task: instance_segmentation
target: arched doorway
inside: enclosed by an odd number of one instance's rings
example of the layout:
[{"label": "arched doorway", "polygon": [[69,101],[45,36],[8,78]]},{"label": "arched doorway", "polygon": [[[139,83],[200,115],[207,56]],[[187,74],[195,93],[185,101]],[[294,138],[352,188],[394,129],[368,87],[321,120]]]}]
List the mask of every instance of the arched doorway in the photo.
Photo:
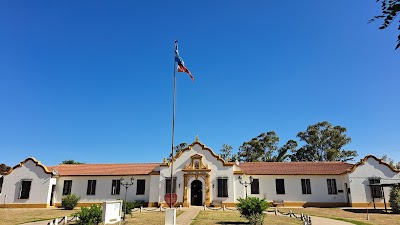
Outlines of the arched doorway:
[{"label": "arched doorway", "polygon": [[199,180],[194,180],[191,184],[191,205],[200,206],[202,206],[203,201],[202,190],[202,182]]}]

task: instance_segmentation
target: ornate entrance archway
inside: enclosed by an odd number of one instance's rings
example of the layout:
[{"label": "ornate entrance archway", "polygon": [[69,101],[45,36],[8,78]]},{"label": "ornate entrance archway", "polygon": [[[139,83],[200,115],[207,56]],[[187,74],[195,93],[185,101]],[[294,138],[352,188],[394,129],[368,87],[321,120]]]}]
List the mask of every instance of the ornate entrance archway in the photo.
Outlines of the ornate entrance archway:
[{"label": "ornate entrance archway", "polygon": [[[191,156],[191,162],[185,166],[186,167],[182,170],[185,174],[184,175],[183,204],[184,208],[189,206],[188,193],[188,185],[190,177],[196,179],[190,183],[191,192],[190,201],[191,205],[200,205],[204,204],[209,205],[211,201],[210,200],[210,177],[209,172],[212,170],[208,168],[208,166],[203,164],[202,158],[203,156],[198,154],[194,154],[196,155]],[[198,178],[202,178],[205,183],[205,193],[203,193],[203,182]],[[205,198],[203,202],[203,194]]]},{"label": "ornate entrance archway", "polygon": [[201,181],[199,180],[193,180],[191,184],[191,205],[198,206],[202,206],[203,204],[203,186]]}]

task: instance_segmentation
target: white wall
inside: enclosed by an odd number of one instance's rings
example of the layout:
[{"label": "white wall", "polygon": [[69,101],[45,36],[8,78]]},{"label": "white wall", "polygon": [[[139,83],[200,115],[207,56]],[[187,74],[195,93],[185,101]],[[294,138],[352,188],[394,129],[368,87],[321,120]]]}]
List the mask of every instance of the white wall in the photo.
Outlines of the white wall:
[{"label": "white wall", "polygon": [[[381,183],[400,183],[400,177],[399,173],[393,172],[387,165],[381,164],[377,160],[371,157],[366,160],[364,164],[359,165],[354,172],[348,174],[351,192],[351,199],[353,203],[359,203],[372,202],[371,193],[369,185],[369,177],[381,177]],[[386,202],[388,202],[390,189],[389,187],[384,187]],[[383,202],[383,198],[381,199],[375,199],[375,202]]]},{"label": "white wall", "polygon": [[[2,192],[0,195],[0,203],[3,204],[17,203],[22,204],[49,204],[51,187],[51,174],[46,174],[41,166],[37,166],[33,160],[29,159],[26,163],[22,164],[22,166],[15,169],[8,175],[4,175],[4,179]],[[19,197],[21,186],[21,180],[32,180],[29,199],[19,199]]]},{"label": "white wall", "polygon": [[[64,180],[72,180],[71,194],[75,194],[81,197],[79,203],[93,203],[125,198],[125,188],[121,184],[120,195],[111,195],[112,184],[112,180],[119,180],[121,176],[69,176],[65,176],[57,178],[56,195],[56,202],[61,203]],[[150,186],[150,175],[142,175],[144,176],[124,176],[125,181],[123,181],[124,183],[132,177],[134,178],[133,185],[127,189],[127,201],[142,201],[149,202]],[[145,179],[145,195],[136,195],[137,187],[137,179]],[[88,180],[96,180],[96,188],[95,195],[87,195],[87,190]]]},{"label": "white wall", "polygon": [[[345,195],[344,186],[345,180],[345,175],[251,175],[255,179],[259,179],[259,184],[260,194],[251,194],[251,186],[247,187],[248,189],[248,196],[252,196],[256,197],[265,198],[269,201],[278,200],[283,200],[286,202],[334,202],[339,202],[341,203],[346,202]],[[328,194],[327,179],[336,179],[337,190],[343,190],[343,192],[335,194]],[[302,194],[301,179],[310,179],[311,190],[311,194]],[[285,194],[276,194],[276,179],[284,179],[285,190]],[[244,191],[240,192],[237,193],[243,195],[238,197],[244,197]],[[245,180],[248,181],[249,180],[248,176],[245,176]],[[238,188],[243,185],[238,184]]]}]

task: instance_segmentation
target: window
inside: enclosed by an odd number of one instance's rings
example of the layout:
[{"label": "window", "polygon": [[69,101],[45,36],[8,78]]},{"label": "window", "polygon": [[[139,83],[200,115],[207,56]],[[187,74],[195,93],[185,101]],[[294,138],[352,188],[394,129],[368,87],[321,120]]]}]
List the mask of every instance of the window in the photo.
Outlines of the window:
[{"label": "window", "polygon": [[253,181],[251,185],[251,194],[259,194],[259,179],[253,179]]},{"label": "window", "polygon": [[22,181],[21,182],[21,186],[20,195],[19,199],[29,199],[29,197],[31,186],[31,182],[33,181],[28,180],[24,180]]},{"label": "window", "polygon": [[87,195],[95,195],[96,185],[96,180],[88,180],[87,193]]},{"label": "window", "polygon": [[327,179],[328,194],[337,194],[337,192],[336,179]]},{"label": "window", "polygon": [[302,190],[302,194],[311,194],[311,190],[310,179],[301,179]]},{"label": "window", "polygon": [[[141,179],[143,180],[137,180],[137,188],[136,195],[144,195],[145,193],[145,180]],[[175,181],[174,183],[176,183]]]},{"label": "window", "polygon": [[[382,190],[381,186],[370,186],[371,192],[371,197],[374,198],[381,198],[383,197],[382,192]],[[380,178],[370,178],[369,180],[369,184],[380,184]]]},{"label": "window", "polygon": [[[170,193],[171,191],[171,179],[172,178],[168,177],[166,179],[166,186],[165,193]],[[174,177],[173,184],[173,188],[172,193],[176,193],[176,182],[177,184],[176,179],[178,178]]]},{"label": "window", "polygon": [[112,180],[112,185],[111,194],[114,195],[119,195],[120,193],[121,180]]},{"label": "window", "polygon": [[285,190],[284,179],[276,179],[276,193],[279,194],[285,194]]},{"label": "window", "polygon": [[4,179],[4,177],[1,177],[0,180],[0,194],[2,192],[2,188]]},{"label": "window", "polygon": [[63,195],[69,195],[71,194],[72,184],[72,180],[64,180],[63,193]]},{"label": "window", "polygon": [[220,197],[228,197],[228,189],[227,180],[228,182],[227,178],[218,178],[218,192],[217,196]]}]

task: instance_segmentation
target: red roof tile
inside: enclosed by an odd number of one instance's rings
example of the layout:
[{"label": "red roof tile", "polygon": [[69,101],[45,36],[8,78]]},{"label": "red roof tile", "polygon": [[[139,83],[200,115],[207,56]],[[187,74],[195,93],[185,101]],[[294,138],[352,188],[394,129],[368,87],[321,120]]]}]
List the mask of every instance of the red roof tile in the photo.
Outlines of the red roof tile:
[{"label": "red roof tile", "polygon": [[345,173],[347,169],[349,169],[354,165],[349,163],[341,162],[246,162],[240,164],[240,167],[245,174],[254,175],[337,175]]},{"label": "red roof tile", "polygon": [[160,163],[139,163],[137,164],[62,164],[55,166],[49,166],[47,167],[50,171],[54,169],[57,170],[60,176],[85,176],[94,175],[113,176],[113,175],[117,176],[121,176],[126,175],[126,176],[133,175],[146,175],[150,173],[154,168],[160,165]]}]

